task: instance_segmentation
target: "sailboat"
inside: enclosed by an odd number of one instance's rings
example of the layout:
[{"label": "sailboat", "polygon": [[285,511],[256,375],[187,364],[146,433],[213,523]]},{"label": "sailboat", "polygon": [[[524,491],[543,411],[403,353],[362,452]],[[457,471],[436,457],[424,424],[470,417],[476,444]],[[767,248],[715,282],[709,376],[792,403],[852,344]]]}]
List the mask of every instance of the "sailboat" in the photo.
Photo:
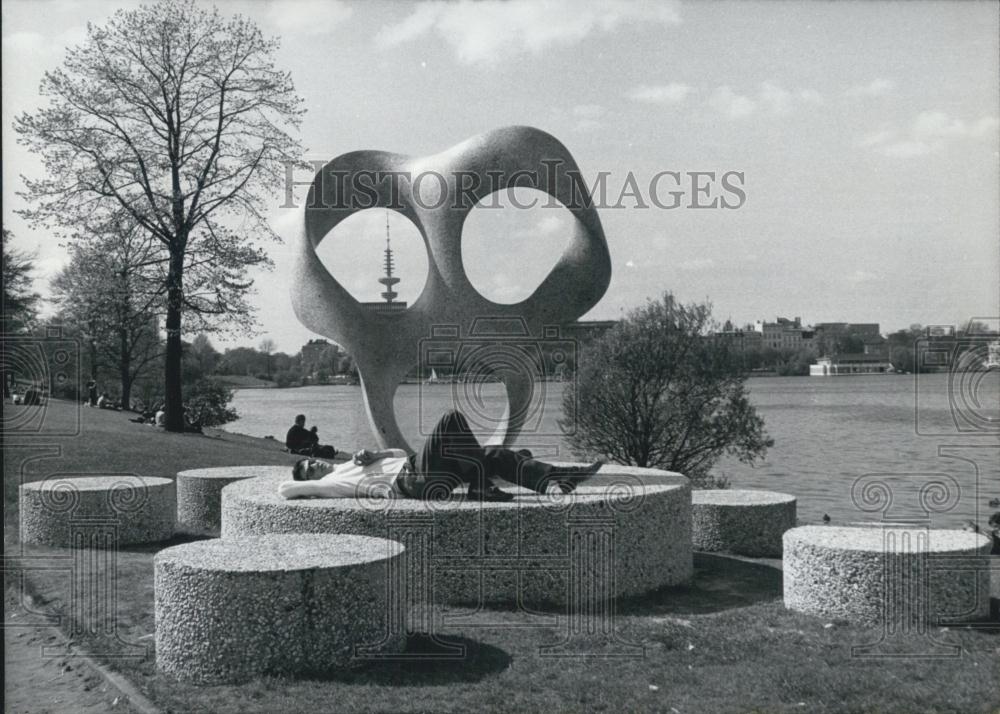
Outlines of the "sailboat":
[{"label": "sailboat", "polygon": [[432,368],[430,377],[425,380],[425,384],[439,384],[444,382],[446,380],[443,380],[438,377],[434,368]]}]

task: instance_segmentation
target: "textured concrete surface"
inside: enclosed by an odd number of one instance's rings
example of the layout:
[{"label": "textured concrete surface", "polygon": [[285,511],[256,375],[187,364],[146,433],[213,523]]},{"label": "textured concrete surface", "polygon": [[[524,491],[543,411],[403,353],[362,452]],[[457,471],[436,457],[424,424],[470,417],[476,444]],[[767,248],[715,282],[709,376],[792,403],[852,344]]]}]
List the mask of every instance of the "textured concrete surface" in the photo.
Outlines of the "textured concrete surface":
[{"label": "textured concrete surface", "polygon": [[767,491],[719,489],[715,490],[696,490],[692,492],[692,538],[694,550],[716,552],[721,551],[756,557],[781,557],[783,533],[796,525],[796,498],[788,494]]},{"label": "textured concrete surface", "polygon": [[[542,365],[540,345],[557,345],[568,351],[576,345],[559,337],[559,327],[577,320],[599,301],[610,283],[611,260],[598,213],[584,187],[570,177],[579,170],[568,149],[554,137],[533,127],[513,126],[487,131],[433,156],[413,157],[380,151],[355,151],[336,157],[317,173],[299,217],[296,238],[296,278],[291,282],[293,307],[300,321],[311,330],[341,344],[355,359],[373,432],[381,448],[408,448],[397,422],[392,401],[397,385],[417,360],[424,368],[464,365],[468,375],[489,373],[504,378],[509,411],[489,443],[512,444],[528,415]],[[514,185],[531,187],[560,200],[574,218],[571,229],[563,255],[537,289],[524,301],[511,305],[492,302],[475,290],[465,272],[461,247],[463,222],[479,200]],[[392,206],[419,228],[427,249],[428,271],[423,292],[406,311],[378,315],[363,307],[328,271],[316,255],[316,247],[335,226],[358,210]],[[356,182],[362,172],[404,172],[415,178],[435,171],[443,180]],[[435,362],[444,355],[455,364]],[[529,180],[526,171],[538,176],[538,181]]]},{"label": "textured concrete surface", "polygon": [[223,489],[222,534],[225,539],[263,533],[351,533],[390,538],[406,543],[410,568],[436,603],[513,603],[517,601],[560,604],[636,594],[687,581],[692,574],[690,487],[685,477],[664,471],[605,465],[596,478],[579,487],[573,495],[542,495],[509,486],[518,497],[509,503],[485,503],[465,500],[463,491],[454,493],[449,501],[429,502],[407,499],[282,499],[276,492],[281,479],[269,477],[249,479]]},{"label": "textured concrete surface", "polygon": [[355,654],[355,647],[369,646],[380,652],[400,651],[406,642],[403,632],[390,635],[387,579],[391,564],[405,552],[401,544],[383,539],[348,535],[270,535],[227,540],[200,541],[164,549],[154,557],[154,575],[157,665],[160,670],[181,679],[204,684],[238,682],[263,674],[296,675],[318,674],[363,663]]},{"label": "textured concrete surface", "polygon": [[941,618],[981,619],[988,616],[990,582],[987,556],[992,545],[986,536],[964,531],[909,528],[862,528],[819,526],[803,526],[787,531],[784,536],[784,604],[790,609],[821,616],[871,624],[886,623],[902,629],[917,627],[925,622],[938,623]]},{"label": "textured concrete surface", "polygon": [[187,470],[178,472],[176,479],[178,525],[189,531],[217,535],[221,527],[221,491],[226,485],[243,479],[269,475],[289,478],[290,467],[286,466],[262,465],[256,466],[222,467]]},{"label": "textured concrete surface", "polygon": [[63,547],[111,547],[112,542],[102,537],[87,539],[78,543],[73,543],[73,521],[104,521],[117,523],[118,545],[155,542],[169,539],[174,533],[176,510],[175,483],[170,479],[129,475],[109,475],[88,477],[54,477],[20,485],[20,535],[22,543]]}]

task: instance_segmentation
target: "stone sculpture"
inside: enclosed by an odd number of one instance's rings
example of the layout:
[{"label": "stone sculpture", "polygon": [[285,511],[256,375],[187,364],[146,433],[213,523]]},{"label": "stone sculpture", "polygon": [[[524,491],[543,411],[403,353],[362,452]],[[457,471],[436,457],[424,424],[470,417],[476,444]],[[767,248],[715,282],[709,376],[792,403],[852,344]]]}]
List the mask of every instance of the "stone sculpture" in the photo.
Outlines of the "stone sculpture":
[{"label": "stone sculpture", "polygon": [[[309,329],[340,344],[355,358],[369,418],[380,447],[408,447],[397,422],[393,406],[394,391],[407,372],[421,361],[421,341],[444,336],[456,343],[489,336],[521,343],[556,338],[559,326],[575,321],[597,303],[606,291],[611,275],[610,259],[600,220],[570,152],[553,136],[532,127],[514,126],[489,131],[430,157],[412,157],[380,151],[356,151],[336,157],[314,176],[298,227],[296,279],[292,289],[293,306],[300,321]],[[558,199],[575,218],[572,237],[562,257],[538,288],[526,300],[514,305],[500,305],[483,297],[471,284],[462,265],[461,239],[464,221],[475,204],[492,193],[514,187],[531,187]],[[330,230],[353,213],[371,207],[391,208],[411,219],[423,237],[428,255],[428,276],[422,293],[410,308],[392,315],[367,311],[326,269],[314,251]],[[538,368],[537,360],[523,358],[522,345],[495,351],[496,372],[502,376],[507,392],[507,413],[489,443],[511,445],[524,425]]]}]

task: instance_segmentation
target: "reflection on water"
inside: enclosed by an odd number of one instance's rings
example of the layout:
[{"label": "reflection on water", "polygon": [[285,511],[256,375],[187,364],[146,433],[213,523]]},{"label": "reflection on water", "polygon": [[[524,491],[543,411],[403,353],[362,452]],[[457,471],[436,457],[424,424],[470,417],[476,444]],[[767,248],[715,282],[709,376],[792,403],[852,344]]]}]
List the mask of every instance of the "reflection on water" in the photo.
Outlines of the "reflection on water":
[{"label": "reflection on water", "polygon": [[[889,518],[926,518],[925,506],[942,511],[930,514],[932,526],[959,527],[970,518],[984,526],[990,511],[986,501],[1000,496],[1000,372],[995,370],[979,375],[972,386],[955,384],[948,374],[819,378],[751,378],[751,395],[776,443],[763,462],[752,467],[727,458],[718,464],[715,472],[728,477],[733,487],[781,490],[797,495],[800,520],[816,523],[827,512],[835,523],[881,519],[880,511],[863,512],[852,498],[852,485],[864,476],[863,484],[883,481],[892,492]],[[233,404],[242,417],[228,429],[257,436],[272,435],[281,440],[297,413],[306,413],[309,425],[318,424],[322,442],[349,449],[374,445],[359,388],[342,386],[275,390],[238,390]],[[500,385],[489,384],[476,391],[461,385],[400,385],[394,402],[402,431],[412,446],[418,446],[443,411],[458,404],[482,439],[490,436],[507,404]],[[546,456],[568,455],[557,420],[561,418],[561,384],[540,384],[529,417],[532,427],[517,443]],[[927,488],[933,481],[947,485],[947,494]]]}]

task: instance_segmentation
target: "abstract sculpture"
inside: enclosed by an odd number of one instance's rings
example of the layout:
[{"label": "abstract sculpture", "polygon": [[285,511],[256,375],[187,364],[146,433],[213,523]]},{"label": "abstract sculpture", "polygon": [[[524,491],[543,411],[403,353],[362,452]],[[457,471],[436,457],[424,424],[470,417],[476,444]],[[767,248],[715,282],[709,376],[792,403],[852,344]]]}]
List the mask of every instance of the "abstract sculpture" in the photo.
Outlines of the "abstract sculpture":
[{"label": "abstract sculpture", "polygon": [[[315,175],[298,226],[296,279],[292,291],[294,311],[304,326],[339,343],[353,356],[359,372],[368,415],[380,447],[408,447],[397,423],[392,400],[398,384],[414,365],[428,366],[420,346],[431,338],[450,340],[451,349],[460,349],[464,340],[481,340],[485,332],[497,339],[490,351],[493,374],[500,376],[507,390],[507,412],[489,443],[511,445],[522,428],[541,365],[526,344],[557,338],[559,327],[575,321],[597,303],[606,291],[611,275],[610,257],[599,218],[569,150],[552,136],[535,128],[515,126],[486,132],[436,155],[417,158],[380,151],[357,151],[338,156]],[[534,292],[519,304],[501,305],[486,299],[473,288],[462,265],[461,243],[463,223],[475,204],[494,192],[516,187],[534,188],[559,200],[574,217],[572,237],[560,260]],[[357,211],[375,207],[390,208],[404,214],[418,228],[428,252],[428,276],[422,293],[408,310],[385,314],[365,310],[329,273],[314,252],[319,242],[339,223]]]}]

